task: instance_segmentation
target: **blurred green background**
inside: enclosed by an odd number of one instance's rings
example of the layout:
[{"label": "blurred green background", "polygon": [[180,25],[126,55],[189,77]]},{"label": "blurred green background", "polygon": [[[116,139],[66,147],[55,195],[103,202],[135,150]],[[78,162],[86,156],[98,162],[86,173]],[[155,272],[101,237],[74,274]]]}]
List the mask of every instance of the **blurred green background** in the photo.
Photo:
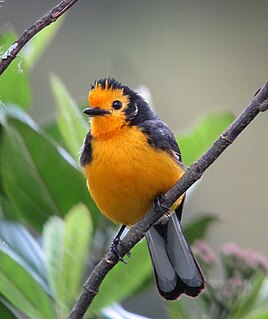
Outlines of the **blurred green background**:
[{"label": "blurred green background", "polygon": [[[31,78],[33,87],[32,116],[40,123],[52,117],[55,112],[55,107],[49,86],[48,71],[53,71],[61,78],[76,101],[86,101],[89,85],[101,77],[112,76],[131,87],[137,87],[142,84],[148,87],[152,95],[154,107],[162,119],[175,131],[183,132],[202,116],[216,110],[226,110],[238,115],[248,103],[254,93],[268,78],[268,1],[131,1],[92,1],[80,0],[69,12],[62,27],[53,42],[33,70]],[[268,255],[267,236],[267,225],[268,171],[266,165],[268,161],[268,144],[267,140],[268,114],[261,114],[209,170],[188,200],[184,213],[184,219],[202,212],[215,212],[221,220],[209,233],[209,241],[214,248],[227,241],[234,241],[244,246],[259,250]],[[23,0],[6,0],[0,7],[0,25],[11,23],[20,34],[59,1]],[[143,314],[157,318],[162,318],[161,309],[157,307],[158,296],[153,291],[149,296],[154,299],[154,309],[145,309]],[[133,310],[148,305],[148,300],[142,296],[126,304],[128,309]]]}]

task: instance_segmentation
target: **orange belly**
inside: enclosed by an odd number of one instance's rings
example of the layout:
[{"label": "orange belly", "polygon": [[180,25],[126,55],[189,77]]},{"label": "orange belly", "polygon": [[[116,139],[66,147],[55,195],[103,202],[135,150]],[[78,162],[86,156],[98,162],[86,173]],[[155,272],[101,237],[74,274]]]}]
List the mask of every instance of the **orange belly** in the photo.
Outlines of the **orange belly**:
[{"label": "orange belly", "polygon": [[[176,183],[184,173],[183,169],[179,166],[169,153],[161,150],[157,150],[153,148],[148,144],[146,136],[136,127],[126,127],[121,129],[119,133],[110,138],[104,139],[93,140],[92,151],[93,161],[84,167],[89,190],[98,207],[108,218],[117,223],[131,225],[143,217],[151,206],[156,195],[164,193]],[[182,199],[180,198],[176,203],[178,207]]]}]

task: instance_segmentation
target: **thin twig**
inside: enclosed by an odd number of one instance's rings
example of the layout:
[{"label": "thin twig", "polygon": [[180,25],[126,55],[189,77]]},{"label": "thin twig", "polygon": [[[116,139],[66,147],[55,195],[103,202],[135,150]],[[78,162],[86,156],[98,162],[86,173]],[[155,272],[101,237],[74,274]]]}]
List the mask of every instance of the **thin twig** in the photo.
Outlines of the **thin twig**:
[{"label": "thin twig", "polygon": [[33,36],[49,25],[54,22],[72,6],[79,0],[63,0],[56,6],[34,24],[25,31],[9,48],[1,57],[0,70],[0,76],[8,66],[16,57],[18,53]]},{"label": "thin twig", "polygon": [[[165,199],[162,204],[161,209],[156,212],[152,206],[148,213],[132,227],[123,239],[120,248],[120,255],[125,256],[135,244],[141,240],[149,229],[173,204],[180,196],[202,176],[205,171],[235,139],[257,115],[259,112],[268,110],[268,82],[266,82],[262,88],[256,94],[248,106],[236,119],[220,136],[210,148],[194,163],[186,170],[183,176],[165,195]],[[119,260],[117,256],[110,251],[105,255],[97,265],[85,283],[84,288],[69,315],[67,319],[82,319],[92,301],[97,294],[100,286],[107,273],[117,264]]]}]

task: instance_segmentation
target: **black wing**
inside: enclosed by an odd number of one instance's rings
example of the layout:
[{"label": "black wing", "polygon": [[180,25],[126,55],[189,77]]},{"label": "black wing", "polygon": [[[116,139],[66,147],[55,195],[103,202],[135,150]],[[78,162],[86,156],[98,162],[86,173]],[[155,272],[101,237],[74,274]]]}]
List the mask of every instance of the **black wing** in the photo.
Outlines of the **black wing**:
[{"label": "black wing", "polygon": [[175,160],[181,165],[182,158],[179,147],[173,134],[169,127],[156,116],[154,119],[144,121],[138,125],[143,132],[147,135],[148,141],[151,146],[158,149],[164,150],[170,153]]}]

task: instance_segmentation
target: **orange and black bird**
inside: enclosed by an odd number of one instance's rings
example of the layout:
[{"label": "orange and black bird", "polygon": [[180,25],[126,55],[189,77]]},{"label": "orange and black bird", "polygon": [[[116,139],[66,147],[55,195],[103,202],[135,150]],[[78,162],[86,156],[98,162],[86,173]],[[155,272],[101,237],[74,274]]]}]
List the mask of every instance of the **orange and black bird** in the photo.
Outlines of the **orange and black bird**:
[{"label": "orange and black bird", "polygon": [[[90,107],[82,111],[87,115],[92,118],[89,131],[84,141],[80,158],[80,162],[86,176],[88,188],[92,197],[102,213],[114,222],[122,225],[113,243],[118,243],[124,228],[132,225],[144,216],[156,199],[170,189],[184,174],[184,167],[181,161],[181,154],[173,134],[169,128],[152,110],[144,99],[133,90],[112,78],[97,80],[91,87],[88,97]],[[161,296],[167,300],[176,300],[182,293],[195,298],[204,288],[205,280],[201,270],[184,236],[180,223],[185,195],[182,195],[175,203],[167,216],[160,219],[148,232],[146,237],[154,269],[156,285]]]}]

